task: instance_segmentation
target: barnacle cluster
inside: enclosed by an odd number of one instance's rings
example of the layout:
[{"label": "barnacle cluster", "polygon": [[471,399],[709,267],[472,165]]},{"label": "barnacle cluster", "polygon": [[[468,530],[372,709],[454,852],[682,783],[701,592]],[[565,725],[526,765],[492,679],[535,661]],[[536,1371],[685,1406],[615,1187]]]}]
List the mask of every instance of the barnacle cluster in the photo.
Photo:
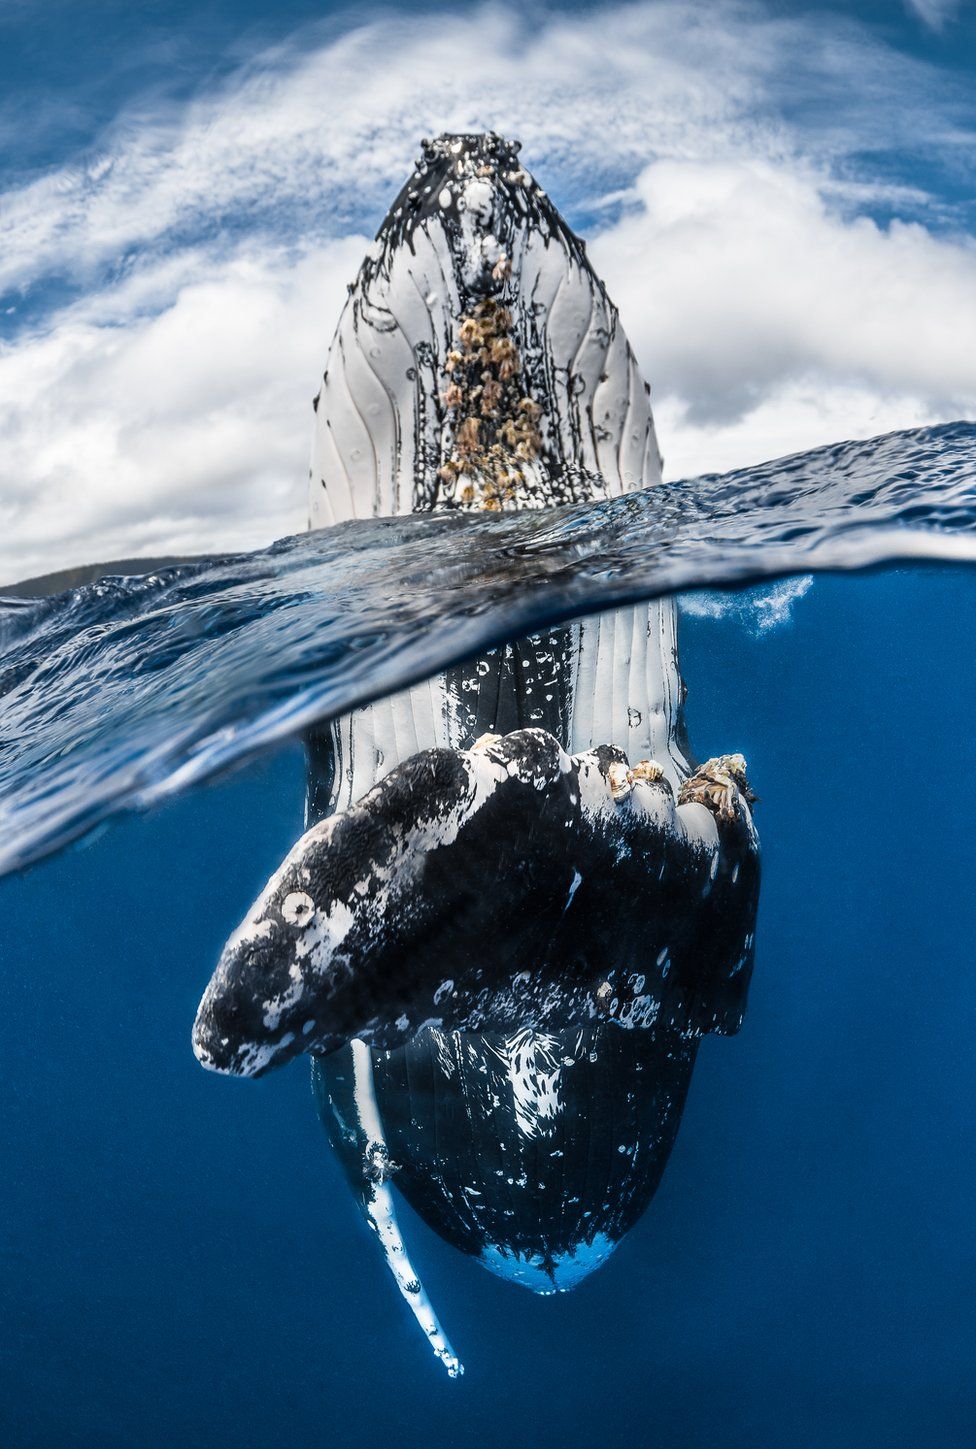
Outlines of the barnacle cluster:
[{"label": "barnacle cluster", "polygon": [[747,782],[745,757],[737,753],[711,758],[700,766],[680,787],[678,804],[693,802],[703,804],[721,819],[732,820],[737,816],[739,799],[750,805],[758,799]]},{"label": "barnacle cluster", "polygon": [[443,368],[448,382],[441,398],[453,421],[453,444],[449,455],[437,473],[449,497],[460,506],[500,512],[507,502],[516,502],[524,466],[538,457],[542,444],[539,422],[543,409],[523,392],[520,355],[512,333],[511,309],[493,298],[482,299],[459,320],[456,347],[449,352]]},{"label": "barnacle cluster", "polygon": [[[677,798],[677,804],[702,803],[722,820],[732,821],[737,816],[740,800],[751,806],[757,799],[746,778],[746,763],[742,754],[730,754],[709,759],[681,784]],[[608,780],[613,800],[618,804],[627,799],[636,783],[658,784],[670,792],[671,788],[659,763],[653,760],[642,760],[632,767],[622,762],[612,762],[608,769]]]},{"label": "barnacle cluster", "polygon": [[646,759],[640,761],[632,767],[620,762],[614,762],[609,766],[608,779],[614,801],[619,803],[630,795],[635,783],[660,784],[670,793],[671,787],[664,775],[663,768],[658,762]]}]

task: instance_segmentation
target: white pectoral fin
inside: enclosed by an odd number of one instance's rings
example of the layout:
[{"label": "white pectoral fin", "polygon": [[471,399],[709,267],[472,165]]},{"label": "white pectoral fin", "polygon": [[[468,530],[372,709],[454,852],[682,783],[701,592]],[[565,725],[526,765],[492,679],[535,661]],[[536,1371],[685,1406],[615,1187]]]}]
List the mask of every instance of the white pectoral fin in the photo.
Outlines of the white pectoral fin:
[{"label": "white pectoral fin", "polygon": [[463,1374],[464,1368],[448,1341],[421,1281],[410,1261],[398,1222],[391,1185],[382,1168],[389,1159],[375,1092],[369,1046],[357,1039],[352,1042],[355,1101],[361,1130],[366,1140],[364,1163],[363,1209],[369,1223],[379,1240],[389,1269],[437,1358],[443,1363],[450,1377],[455,1378]]}]

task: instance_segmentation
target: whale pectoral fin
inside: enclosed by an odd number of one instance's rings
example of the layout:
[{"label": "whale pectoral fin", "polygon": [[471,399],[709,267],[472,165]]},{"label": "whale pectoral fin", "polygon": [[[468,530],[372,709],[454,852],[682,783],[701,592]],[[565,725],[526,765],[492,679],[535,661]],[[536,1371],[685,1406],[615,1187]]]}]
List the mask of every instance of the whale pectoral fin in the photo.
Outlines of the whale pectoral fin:
[{"label": "whale pectoral fin", "polygon": [[303,1051],[329,1052],[365,1034],[376,1044],[391,1044],[412,1034],[427,1020],[474,1012],[479,992],[492,989],[511,975],[511,960],[537,961],[562,913],[573,872],[567,850],[579,804],[573,805],[571,762],[551,735],[527,729],[472,751],[426,750],[397,766],[357,804],[306,831],[226,947],[197,1014],[193,1048],[207,1067],[240,1075],[257,1075]]},{"label": "whale pectoral fin", "polygon": [[734,972],[744,993],[758,886],[758,844],[734,767],[712,768],[677,806],[669,784],[647,762],[631,772],[621,751],[608,745],[568,757],[555,738],[540,730],[522,730],[467,751],[425,750],[394,769],[358,804],[314,827],[299,841],[226,947],[197,1014],[193,1046],[204,1066],[238,1075],[258,1075],[304,1051],[328,1055],[356,1037],[378,1047],[394,1047],[432,1023],[450,1031],[565,1026],[588,1021],[599,1011],[594,992],[606,980],[646,978],[648,988],[622,1025],[734,1031],[728,1014],[706,1009],[714,988]]},{"label": "whale pectoral fin", "polygon": [[386,1264],[436,1357],[441,1361],[452,1379],[461,1375],[465,1370],[441,1327],[437,1314],[409,1258],[398,1220],[390,1179],[392,1167],[376,1099],[370,1050],[364,1042],[354,1039],[344,1051],[332,1055],[327,1061],[313,1059],[312,1081],[319,1112],[368,1225],[379,1240]]}]

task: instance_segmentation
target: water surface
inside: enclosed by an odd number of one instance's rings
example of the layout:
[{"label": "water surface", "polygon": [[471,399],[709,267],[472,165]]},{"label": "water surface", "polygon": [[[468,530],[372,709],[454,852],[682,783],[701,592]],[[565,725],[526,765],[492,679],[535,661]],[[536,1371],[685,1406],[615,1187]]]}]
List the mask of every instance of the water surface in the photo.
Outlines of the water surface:
[{"label": "water surface", "polygon": [[976,559],[976,424],[962,422],[827,447],[741,471],[651,487],[604,502],[497,515],[442,513],[352,522],[283,540],[259,553],[182,565],[143,577],[104,580],[31,605],[15,599],[0,610],[0,872],[29,864],[123,809],[150,805],[321,721],[422,678],[490,646],[583,614],[683,589],[713,587],[813,569],[862,569],[897,559]]}]

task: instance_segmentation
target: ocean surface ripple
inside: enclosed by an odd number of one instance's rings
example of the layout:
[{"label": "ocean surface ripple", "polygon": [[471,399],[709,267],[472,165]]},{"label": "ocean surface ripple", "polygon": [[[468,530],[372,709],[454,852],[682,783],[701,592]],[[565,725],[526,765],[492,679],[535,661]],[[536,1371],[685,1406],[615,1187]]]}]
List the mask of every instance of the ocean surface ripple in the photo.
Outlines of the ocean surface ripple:
[{"label": "ocean surface ripple", "polygon": [[903,560],[976,561],[976,424],[962,422],[825,447],[748,469],[652,487],[605,502],[515,514],[440,513],[358,522],[287,538],[257,553],[208,559],[137,577],[113,577],[37,602],[0,601],[0,874],[32,864],[124,809],[144,808],[319,722],[410,684],[490,647],[581,615],[678,591],[740,586],[789,573],[862,568]]}]

